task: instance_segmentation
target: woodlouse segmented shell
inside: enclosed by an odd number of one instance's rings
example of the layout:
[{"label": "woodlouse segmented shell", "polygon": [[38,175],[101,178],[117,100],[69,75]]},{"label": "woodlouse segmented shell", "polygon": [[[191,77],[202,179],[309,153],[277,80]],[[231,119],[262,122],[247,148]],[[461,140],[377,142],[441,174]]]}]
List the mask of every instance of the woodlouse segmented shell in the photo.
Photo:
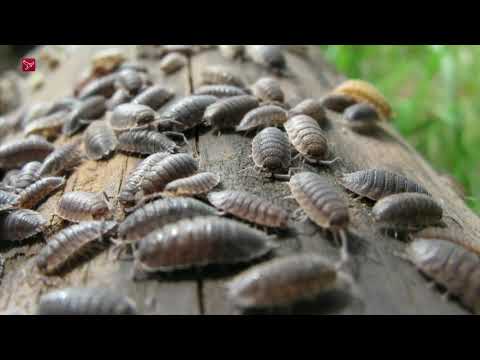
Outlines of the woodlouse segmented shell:
[{"label": "woodlouse segmented shell", "polygon": [[239,191],[228,191],[212,192],[207,195],[209,202],[216,207],[237,217],[254,223],[259,225],[273,227],[284,228],[288,227],[288,216],[287,212],[267,200],[250,193]]},{"label": "woodlouse segmented shell", "polygon": [[65,185],[65,178],[61,177],[45,177],[35,182],[26,188],[19,194],[18,205],[23,208],[34,208],[43,200],[48,196],[59,189]]},{"label": "woodlouse segmented shell", "polygon": [[291,109],[289,115],[291,116],[304,114],[314,119],[322,126],[325,122],[327,120],[326,115],[323,104],[319,100],[313,99],[305,99],[298,104],[293,108]]},{"label": "woodlouse segmented shell", "polygon": [[110,123],[111,127],[115,130],[125,130],[148,124],[154,120],[156,116],[156,114],[149,106],[132,103],[128,103],[126,104],[122,104],[116,107],[113,111],[110,117]]},{"label": "woodlouse segmented shell", "polygon": [[286,61],[285,57],[283,53],[283,49],[281,45],[247,45],[246,50],[248,56],[256,63],[271,69],[278,70],[282,70],[286,68]]},{"label": "woodlouse segmented shell", "polygon": [[54,149],[54,145],[40,137],[34,136],[29,137],[29,138],[11,143],[6,144],[0,147],[0,168],[6,169],[19,167],[29,162],[36,161],[43,161]]},{"label": "woodlouse segmented shell", "polygon": [[345,94],[340,94],[330,93],[321,98],[320,102],[324,108],[337,112],[342,113],[349,107],[356,104],[357,100],[350,96]]},{"label": "woodlouse segmented shell", "polygon": [[13,212],[0,214],[0,240],[5,241],[21,241],[33,236],[43,231],[47,224],[47,221],[42,216],[42,215],[35,211],[26,209],[20,209]]},{"label": "woodlouse segmented shell", "polygon": [[28,123],[24,130],[25,135],[29,135],[36,134],[44,137],[48,139],[55,137],[60,134],[61,134],[63,125],[68,116],[69,111],[63,110],[54,113],[43,117],[38,118]]},{"label": "woodlouse segmented shell", "polygon": [[334,288],[337,280],[337,272],[333,264],[323,257],[315,254],[299,254],[276,259],[263,263],[245,271],[234,278],[227,286],[229,299],[239,308],[270,308],[293,305],[299,301],[311,300]]},{"label": "woodlouse segmented shell", "polygon": [[368,169],[364,170],[345,174],[338,180],[340,184],[349,190],[361,196],[374,200],[378,200],[386,196],[398,193],[407,192],[415,192],[429,194],[422,186],[405,177],[404,176],[380,169]]},{"label": "woodlouse segmented shell", "polygon": [[252,141],[252,158],[256,166],[273,173],[276,172],[283,172],[289,169],[291,160],[291,153],[288,139],[285,133],[276,128],[268,127],[257,134]]},{"label": "woodlouse segmented shell", "polygon": [[[40,174],[40,170],[43,164],[37,161],[33,161],[26,164],[22,167],[21,171],[17,174],[14,185],[16,189],[24,189],[26,188],[38,180],[39,180],[42,175]],[[53,154],[52,152],[49,156]]]},{"label": "woodlouse segmented shell", "polygon": [[218,175],[208,172],[202,172],[204,173],[199,173],[186,178],[175,180],[169,183],[165,187],[164,192],[170,194],[177,196],[190,196],[202,194],[208,192],[215,187],[220,183],[220,178]]},{"label": "woodlouse segmented shell", "polygon": [[272,78],[268,77],[263,77],[265,78],[261,78],[254,83],[251,88],[252,94],[262,101],[267,102],[273,101],[274,102],[280,102],[280,103],[284,102],[284,94],[282,90],[278,81]]},{"label": "woodlouse segmented shell", "polygon": [[144,85],[142,76],[138,72],[129,69],[125,69],[118,72],[118,76],[115,82],[115,86],[118,90],[118,88],[122,88],[126,90],[130,94],[134,94],[138,93],[143,86]]},{"label": "woodlouse segmented shell", "polygon": [[215,85],[224,84],[236,86],[241,88],[245,88],[245,84],[243,80],[237,75],[233,73],[228,69],[220,66],[213,65],[205,68],[201,73],[201,85]]},{"label": "woodlouse segmented shell", "polygon": [[91,58],[92,69],[94,73],[101,73],[105,74],[110,73],[118,68],[121,64],[125,62],[126,58],[125,52],[121,49],[117,48],[109,48],[104,50],[99,51]]},{"label": "woodlouse segmented shell", "polygon": [[64,123],[62,130],[64,135],[71,136],[77,132],[81,129],[86,125],[88,121],[98,119],[103,116],[106,110],[106,101],[105,97],[101,96],[92,96],[87,98],[72,110],[68,117]]},{"label": "woodlouse segmented shell", "polygon": [[81,99],[85,99],[91,96],[97,95],[101,95],[107,98],[111,97],[115,91],[115,82],[118,77],[118,73],[113,73],[94,80],[90,82],[79,91],[78,97]]},{"label": "woodlouse segmented shell", "polygon": [[265,255],[274,248],[265,234],[246,225],[235,221],[216,217],[198,217],[193,219],[182,220],[176,223],[167,225],[162,228],[151,233],[139,242],[138,250],[135,255],[138,267],[147,272],[179,270],[194,267],[200,267],[210,265],[232,264],[248,262]]},{"label": "woodlouse segmented shell", "polygon": [[36,259],[36,265],[40,272],[48,275],[53,274],[61,269],[67,262],[75,257],[90,244],[110,232],[116,227],[117,223],[110,221],[93,221],[89,222],[84,222],[70,226],[53,235],[47,242],[46,246],[41,250]]},{"label": "woodlouse segmented shell", "polygon": [[[11,169],[13,170],[9,170],[4,176],[2,180],[2,185],[5,186],[12,186],[16,185],[17,178],[21,170],[17,169]],[[40,164],[39,162],[35,162],[35,163]]]},{"label": "woodlouse segmented shell", "polygon": [[129,131],[125,131],[118,135],[118,150],[131,153],[144,154],[151,154],[159,152],[166,152],[173,153],[177,151],[178,147],[176,143],[163,134],[155,131],[143,130],[133,130]]},{"label": "woodlouse segmented shell", "polygon": [[322,228],[345,228],[349,222],[349,217],[348,206],[345,201],[341,198],[335,187],[331,184],[322,176],[311,172],[302,172],[292,176],[289,183],[290,190],[294,198],[309,218],[311,220]]},{"label": "woodlouse segmented shell", "polygon": [[110,207],[104,193],[99,193],[79,191],[71,192],[63,194],[58,203],[56,214],[63,219],[73,222],[91,221],[105,219],[110,215]]},{"label": "woodlouse segmented shell", "polygon": [[206,109],[203,117],[207,125],[213,126],[219,129],[233,129],[242,119],[248,112],[258,107],[259,103],[255,97],[248,95],[241,95],[239,96],[235,96],[222,99],[212,104]]},{"label": "woodlouse segmented shell", "polygon": [[56,290],[41,297],[39,303],[37,311],[37,315],[136,315],[137,311],[135,303],[131,299],[116,293],[112,290],[103,288],[64,288],[66,289]]},{"label": "woodlouse segmented shell", "polygon": [[1,206],[6,205],[11,205],[13,206],[17,204],[18,202],[18,194],[15,193],[2,190],[0,190],[0,204]]},{"label": "woodlouse segmented shell", "polygon": [[177,198],[170,198],[160,199],[147,204],[126,217],[124,221],[119,225],[118,234],[120,238],[132,241],[136,241],[141,239],[151,232],[162,227],[167,224],[175,222],[182,219],[191,218],[201,216],[215,215],[218,213],[216,209],[198,200],[191,198],[175,197]]},{"label": "woodlouse segmented shell", "polygon": [[372,209],[372,213],[376,221],[380,222],[386,226],[390,226],[393,228],[406,228],[408,229],[431,225],[439,223],[443,214],[442,208],[431,196],[419,193],[401,193],[387,196],[379,200]]},{"label": "woodlouse segmented shell", "polygon": [[288,113],[282,108],[278,106],[274,105],[265,105],[252,110],[245,115],[238,126],[236,127],[236,131],[246,131],[254,129],[259,127],[278,126],[283,124],[287,121],[288,117],[287,118]]},{"label": "woodlouse segmented shell", "polygon": [[112,128],[105,122],[95,122],[90,124],[85,132],[84,136],[85,150],[87,155],[90,159],[97,160],[102,159],[110,155],[116,148],[118,144],[118,141]]},{"label": "woodlouse segmented shell", "polygon": [[375,107],[368,103],[360,103],[350,107],[346,109],[344,113],[344,117],[348,124],[352,129],[356,129],[360,130],[365,129],[369,129],[376,126],[376,124],[380,119]]},{"label": "woodlouse segmented shell", "polygon": [[41,166],[38,172],[40,176],[56,176],[71,170],[81,163],[82,159],[82,154],[79,149],[79,146],[81,142],[79,139],[73,142],[62,146],[56,149],[46,157]]},{"label": "woodlouse segmented shell", "polygon": [[159,65],[161,70],[166,74],[170,74],[175,72],[186,66],[187,62],[187,58],[183,55],[179,53],[173,52],[168,54],[161,60]]},{"label": "woodlouse segmented shell", "polygon": [[214,96],[218,98],[223,98],[235,96],[247,95],[246,91],[236,86],[230,85],[225,85],[220,84],[218,85],[205,85],[201,86],[194,91],[194,95],[210,95]]},{"label": "woodlouse segmented shell", "polygon": [[154,110],[157,110],[169,101],[174,96],[173,92],[160,85],[155,85],[148,88],[135,97],[132,101],[133,103],[147,106]]},{"label": "woodlouse segmented shell", "polygon": [[118,106],[122,104],[128,103],[132,99],[132,95],[126,90],[122,88],[119,88],[110,99],[106,101],[106,106],[108,110],[113,110]]}]

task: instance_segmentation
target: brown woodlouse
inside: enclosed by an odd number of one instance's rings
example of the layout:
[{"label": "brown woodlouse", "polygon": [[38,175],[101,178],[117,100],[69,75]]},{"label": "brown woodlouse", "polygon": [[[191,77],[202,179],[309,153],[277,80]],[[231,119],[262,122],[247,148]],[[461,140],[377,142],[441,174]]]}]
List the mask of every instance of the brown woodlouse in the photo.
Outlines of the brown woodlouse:
[{"label": "brown woodlouse", "polygon": [[438,284],[442,285],[450,293],[454,295],[468,308],[477,314],[480,313],[480,299],[479,295],[480,291],[480,260],[478,256],[459,245],[442,239],[435,239],[418,237],[416,236],[414,241],[409,244],[406,249],[406,256],[419,270]]},{"label": "brown woodlouse", "polygon": [[171,195],[178,196],[191,196],[196,195],[203,194],[208,192],[217,186],[220,182],[220,178],[218,175],[208,172],[204,172],[193,175],[189,177],[178,179],[168,183],[164,189],[164,193]]},{"label": "brown woodlouse", "polygon": [[20,209],[12,212],[0,214],[0,240],[5,241],[21,241],[31,237],[41,232],[43,232],[48,223],[41,214],[35,211],[27,209]]},{"label": "brown woodlouse", "polygon": [[407,178],[401,175],[381,169],[368,169],[351,173],[343,174],[338,181],[343,186],[350,191],[361,196],[374,200],[378,200],[386,196],[398,193],[408,192],[409,193],[415,192],[430,195],[422,186]]},{"label": "brown woodlouse", "polygon": [[221,55],[227,59],[232,60],[242,57],[244,53],[245,47],[244,45],[218,45],[218,49],[219,49]]},{"label": "brown woodlouse", "polygon": [[112,97],[106,101],[106,106],[107,110],[113,111],[117,106],[130,102],[132,99],[132,95],[126,90],[122,88],[121,88],[117,90],[116,91]]},{"label": "brown woodlouse", "polygon": [[390,118],[392,114],[392,110],[388,102],[378,89],[371,84],[365,81],[361,80],[346,80],[334,89],[333,93],[340,94],[344,94],[350,96],[359,102],[366,102],[370,103],[377,108],[379,113],[385,120]]},{"label": "brown woodlouse", "polygon": [[330,93],[321,98],[320,102],[324,108],[337,112],[342,113],[349,107],[356,104],[357,100],[350,96],[345,94],[340,94]]},{"label": "brown woodlouse", "polygon": [[132,100],[132,103],[147,106],[154,110],[157,110],[165,104],[171,99],[173,98],[174,94],[173,92],[160,85],[156,85],[149,87],[138,95]]},{"label": "brown woodlouse", "polygon": [[116,107],[111,114],[109,121],[112,128],[117,131],[126,130],[133,128],[140,127],[144,125],[148,124],[155,120],[156,116],[155,111],[151,108],[145,105],[138,104],[132,103],[125,103],[127,104],[122,104]]},{"label": "brown woodlouse", "polygon": [[281,103],[284,102],[284,94],[280,86],[279,82],[275,79],[268,77],[264,77],[256,81],[251,87],[252,94],[257,97],[260,101],[265,102],[277,102]]},{"label": "brown woodlouse", "polygon": [[120,238],[130,241],[137,241],[143,238],[151,232],[162,227],[167,224],[172,223],[187,218],[193,218],[199,216],[213,216],[219,214],[216,209],[198,200],[191,198],[178,197],[172,198],[159,199],[147,204],[128,215],[118,228],[118,234]]},{"label": "brown woodlouse", "polygon": [[161,60],[159,65],[161,70],[165,73],[168,74],[174,73],[182,68],[187,65],[187,58],[183,55],[179,53],[175,52],[173,52],[168,54]]},{"label": "brown woodlouse", "polygon": [[25,208],[33,208],[37,206],[41,201],[54,192],[58,190],[65,185],[65,178],[61,177],[45,177],[35,182],[29,186],[19,193],[18,206]]},{"label": "brown woodlouse", "polygon": [[429,195],[418,193],[400,193],[384,197],[377,202],[372,209],[372,213],[376,221],[380,223],[383,227],[398,229],[416,229],[420,227],[437,224],[441,221],[443,213],[442,207]]},{"label": "brown woodlouse", "polygon": [[54,145],[42,138],[37,136],[30,136],[29,138],[6,144],[0,147],[0,168],[6,169],[17,168],[29,162],[36,161],[43,161],[54,149]]},{"label": "brown woodlouse", "polygon": [[218,129],[234,129],[246,114],[260,105],[254,96],[246,95],[241,95],[239,96],[235,96],[222,99],[208,106],[204,113],[203,118],[206,124],[214,127]]},{"label": "brown woodlouse", "polygon": [[20,171],[16,176],[14,185],[16,189],[24,189],[26,188],[38,180],[39,180],[42,175],[40,174],[40,170],[43,164],[37,161],[33,161],[28,163],[24,165]]},{"label": "brown woodlouse", "polygon": [[333,264],[322,256],[315,254],[298,254],[275,259],[256,266],[241,273],[227,284],[228,297],[233,304],[241,309],[256,308],[272,308],[288,306],[304,300],[312,300],[334,288],[337,281],[337,270]]},{"label": "brown woodlouse", "polygon": [[314,119],[321,125],[323,125],[327,119],[323,104],[318,100],[309,98],[302,101],[290,110],[289,114],[290,118],[296,115],[302,115],[300,114],[306,115]]},{"label": "brown woodlouse", "polygon": [[267,68],[278,71],[286,69],[286,60],[284,55],[282,45],[247,45],[246,50],[247,55],[252,59],[252,61]]},{"label": "brown woodlouse", "polygon": [[70,114],[64,123],[62,130],[63,134],[69,136],[73,135],[80,130],[89,123],[89,121],[98,119],[103,116],[106,111],[106,99],[102,96],[93,96],[86,99],[72,110]]},{"label": "brown woodlouse", "polygon": [[259,225],[277,228],[288,228],[288,213],[280,207],[275,205],[267,200],[250,193],[241,191],[236,191],[226,190],[228,191],[212,192],[207,195],[208,201],[217,208],[220,209],[237,217]]},{"label": "brown woodlouse", "polygon": [[238,126],[236,127],[236,131],[246,131],[254,129],[259,127],[278,126],[284,124],[288,119],[288,113],[282,108],[278,106],[274,105],[265,105],[252,110],[245,115]]},{"label": "brown woodlouse", "polygon": [[166,152],[173,153],[178,151],[178,145],[173,141],[163,134],[155,131],[145,130],[134,130],[128,131],[128,130],[118,134],[118,144],[117,149],[124,152],[140,154],[151,154],[159,152]]},{"label": "brown woodlouse", "polygon": [[244,224],[232,220],[215,217],[199,217],[192,219],[185,219],[173,224],[166,225],[162,228],[151,233],[141,240],[135,253],[136,268],[148,272],[164,271],[166,272],[210,265],[218,265],[244,263],[266,255],[275,247],[270,241],[267,235]]},{"label": "brown woodlouse", "polygon": [[374,106],[368,103],[360,103],[350,107],[345,110],[344,114],[344,118],[347,122],[349,127],[355,130],[360,131],[365,130],[369,130],[375,127],[377,122],[381,120],[376,109]]},{"label": "brown woodlouse", "polygon": [[53,291],[40,297],[40,299],[37,310],[37,315],[137,315],[138,312],[135,303],[127,297],[118,294],[111,289],[101,288],[67,288]]},{"label": "brown woodlouse", "polygon": [[214,96],[218,98],[224,98],[236,96],[247,95],[247,92],[243,89],[232,85],[221,84],[217,85],[204,85],[197,88],[194,92],[195,95],[210,95]]},{"label": "brown woodlouse", "polygon": [[118,76],[115,82],[115,87],[118,89],[125,89],[130,94],[134,95],[138,93],[144,85],[142,77],[139,72],[130,69],[126,69],[118,72]]},{"label": "brown woodlouse", "polygon": [[60,217],[71,222],[76,222],[100,220],[108,218],[111,212],[110,205],[104,193],[100,193],[79,191],[71,192],[63,194],[58,203],[56,214]]},{"label": "brown woodlouse", "polygon": [[80,142],[82,141],[78,139],[70,143],[64,145],[56,149],[46,157],[37,173],[41,176],[56,176],[67,172],[71,170],[81,163],[82,159],[82,154],[79,149]]},{"label": "brown woodlouse", "polygon": [[151,155],[138,164],[138,166],[130,173],[123,186],[118,197],[119,202],[124,206],[128,206],[135,203],[135,196],[143,179],[153,166],[171,155],[170,153],[157,153]]},{"label": "brown woodlouse", "polygon": [[85,250],[87,246],[111,232],[118,224],[112,221],[90,221],[72,225],[62,230],[51,237],[47,242],[46,246],[41,250],[36,259],[36,265],[40,272],[47,275],[54,274],[62,268],[71,260],[76,257]]},{"label": "brown woodlouse", "polygon": [[252,158],[256,167],[260,168],[262,170],[270,172],[273,174],[287,172],[290,166],[291,156],[290,145],[286,134],[277,128],[269,127],[264,129],[256,135],[252,141]]},{"label": "brown woodlouse", "polygon": [[176,101],[169,105],[160,115],[158,123],[160,128],[166,128],[175,131],[184,131],[192,128],[200,124],[203,120],[204,113],[208,106],[209,106],[217,101],[216,97],[209,95],[190,95]]},{"label": "brown woodlouse", "polygon": [[219,66],[213,65],[205,68],[201,73],[201,85],[231,85],[236,86],[242,88],[246,88],[244,81],[237,75],[233,73],[226,68]]},{"label": "brown woodlouse", "polygon": [[97,95],[101,95],[107,98],[111,97],[115,91],[115,83],[118,77],[118,73],[113,73],[94,80],[90,82],[84,87],[80,91],[78,95],[79,99],[85,99],[91,96]]},{"label": "brown woodlouse", "polygon": [[298,152],[301,155],[309,162],[328,165],[337,160],[323,160],[328,156],[329,150],[328,141],[319,125],[317,121],[311,117],[306,115],[296,115],[289,119],[284,125],[286,131],[290,142]]},{"label": "brown woodlouse", "polygon": [[48,139],[53,138],[61,134],[63,125],[65,121],[68,117],[69,111],[64,110],[48,115],[44,116],[36,119],[27,124],[23,131],[25,135],[30,135],[34,134],[39,135]]},{"label": "brown woodlouse", "polygon": [[90,124],[85,132],[84,136],[85,150],[88,158],[95,160],[99,160],[104,158],[110,155],[116,148],[118,144],[117,138],[112,128],[105,122],[95,122]]}]

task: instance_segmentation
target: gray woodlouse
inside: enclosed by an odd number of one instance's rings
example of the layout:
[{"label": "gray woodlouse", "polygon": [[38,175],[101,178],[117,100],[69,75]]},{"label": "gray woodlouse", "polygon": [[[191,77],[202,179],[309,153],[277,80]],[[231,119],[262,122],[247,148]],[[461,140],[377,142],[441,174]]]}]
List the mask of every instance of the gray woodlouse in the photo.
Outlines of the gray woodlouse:
[{"label": "gray woodlouse", "polygon": [[175,52],[173,52],[168,54],[161,60],[159,65],[161,70],[165,73],[168,74],[174,73],[182,68],[187,65],[187,58],[183,55],[179,53]]},{"label": "gray woodlouse", "polygon": [[340,94],[330,93],[320,99],[320,103],[322,104],[324,108],[337,112],[342,113],[349,107],[356,104],[357,100],[350,96],[345,94]]},{"label": "gray woodlouse", "polygon": [[252,94],[260,100],[264,102],[269,102],[271,101],[276,102],[280,102],[280,103],[284,102],[284,94],[280,86],[279,82],[275,79],[268,77],[264,77],[255,82],[251,87]]},{"label": "gray woodlouse", "polygon": [[112,97],[106,101],[106,108],[111,111],[115,109],[117,106],[130,102],[132,99],[132,95],[126,90],[122,88],[121,88],[117,90],[116,91]]},{"label": "gray woodlouse", "polygon": [[376,123],[380,121],[380,118],[376,109],[374,106],[368,103],[361,103],[354,105],[347,108],[344,113],[344,117],[350,127],[354,130],[367,130],[372,128],[376,126]]},{"label": "gray woodlouse", "polygon": [[132,130],[130,131],[124,131],[118,135],[118,144],[117,149],[124,152],[142,154],[151,154],[159,152],[166,152],[173,153],[178,150],[178,145],[173,141],[163,134],[155,131],[145,130]]},{"label": "gray woodlouse", "polygon": [[285,57],[283,53],[283,49],[281,45],[247,45],[246,49],[247,55],[251,58],[253,62],[273,70],[284,70],[286,67],[286,61]]},{"label": "gray woodlouse", "polygon": [[149,123],[155,120],[156,116],[155,111],[151,108],[145,105],[138,104],[132,103],[128,103],[117,106],[112,112],[109,120],[110,124],[114,130],[127,130],[133,128],[140,127]]},{"label": "gray woodlouse", "polygon": [[130,62],[125,62],[121,64],[118,70],[120,70],[119,71],[128,69],[131,70],[138,71],[136,72],[148,73],[148,68],[144,65],[136,62],[132,62],[128,61]]},{"label": "gray woodlouse", "polygon": [[150,87],[149,87],[138,95],[132,100],[133,103],[147,106],[154,110],[157,110],[165,104],[171,99],[173,98],[174,94],[173,92],[166,88],[161,85],[155,85]]},{"label": "gray woodlouse", "polygon": [[138,311],[134,302],[127,297],[120,295],[109,289],[101,288],[64,288],[66,289],[56,290],[41,297],[38,305],[37,314],[40,315],[136,315]]},{"label": "gray woodlouse", "polygon": [[12,212],[0,214],[0,240],[5,241],[21,241],[31,237],[41,232],[43,232],[48,223],[41,214],[35,211],[27,209],[20,209]]},{"label": "gray woodlouse", "polygon": [[105,122],[95,122],[90,124],[85,132],[84,136],[85,150],[88,157],[93,160],[99,160],[104,158],[110,155],[116,148],[118,144],[117,138],[112,128]]},{"label": "gray woodlouse", "polygon": [[228,191],[212,192],[207,195],[209,202],[217,208],[220,209],[237,217],[254,223],[259,225],[277,228],[288,228],[288,213],[280,207],[275,205],[267,200],[250,193],[241,191],[236,191],[226,190]]},{"label": "gray woodlouse", "polygon": [[29,162],[36,161],[43,161],[54,149],[54,145],[40,137],[34,136],[29,137],[29,138],[11,143],[8,143],[0,147],[0,168],[8,169],[13,168],[17,168]]},{"label": "gray woodlouse", "polygon": [[219,98],[223,98],[235,96],[247,95],[246,91],[236,86],[223,84],[217,85],[204,85],[197,88],[194,92],[195,95],[211,95]]},{"label": "gray woodlouse", "polygon": [[384,197],[377,202],[372,209],[372,213],[376,221],[380,223],[384,227],[388,227],[396,229],[416,229],[423,226],[438,224],[442,218],[443,212],[442,207],[429,195],[418,193],[400,193]]},{"label": "gray woodlouse", "polygon": [[72,225],[55,234],[49,239],[36,258],[36,265],[40,272],[47,275],[55,274],[58,271],[71,260],[76,257],[85,250],[88,245],[97,240],[102,238],[116,227],[118,223],[111,221],[90,221]]},{"label": "gray woodlouse", "polygon": [[311,99],[306,99],[301,102],[291,109],[289,114],[292,118],[295,115],[302,115],[300,114],[306,115],[314,119],[321,125],[323,125],[327,119],[323,104],[318,100],[313,99],[309,98]]},{"label": "gray woodlouse", "polygon": [[374,200],[378,200],[386,196],[398,193],[407,192],[411,193],[416,192],[430,195],[422,186],[403,176],[381,169],[368,169],[351,173],[343,174],[339,181],[340,184],[350,191],[361,196]]},{"label": "gray woodlouse", "polygon": [[264,129],[256,135],[252,141],[252,158],[256,167],[260,168],[261,170],[268,171],[272,173],[283,173],[289,170],[291,159],[290,145],[286,134],[277,128],[269,127]]},{"label": "gray woodlouse", "polygon": [[128,93],[133,95],[137,93],[143,86],[143,80],[141,76],[138,72],[129,69],[125,69],[118,72],[118,76],[115,82],[115,87],[118,89],[125,89]]},{"label": "gray woodlouse", "polygon": [[171,195],[178,196],[190,196],[202,194],[208,192],[217,186],[220,182],[220,178],[218,175],[208,172],[204,172],[193,175],[189,177],[178,179],[168,183],[164,189],[164,193]]},{"label": "gray woodlouse", "polygon": [[42,200],[65,185],[65,178],[61,177],[45,177],[35,182],[29,186],[19,193],[18,205],[23,208],[33,208],[37,206]]},{"label": "gray woodlouse", "polygon": [[[11,169],[13,170],[9,170],[4,176],[2,180],[2,185],[5,186],[16,186],[17,177],[20,173],[21,170],[19,169]],[[37,162],[35,162],[38,164],[41,164]]]},{"label": "gray woodlouse", "polygon": [[227,296],[234,305],[240,308],[273,308],[292,305],[303,300],[312,300],[335,287],[337,279],[337,271],[334,265],[322,256],[315,254],[298,254],[272,260],[253,267],[239,274],[227,284]]},{"label": "gray woodlouse", "polygon": [[24,189],[26,188],[38,180],[39,180],[42,175],[40,174],[40,170],[43,164],[37,161],[33,161],[28,163],[23,166],[21,170],[16,177],[14,186],[18,189]]},{"label": "gray woodlouse", "polygon": [[21,129],[25,129],[28,124],[34,120],[48,115],[54,105],[50,102],[36,102],[27,108],[24,113],[21,117]]},{"label": "gray woodlouse", "polygon": [[63,125],[68,116],[69,111],[63,110],[64,111],[59,111],[49,115],[44,116],[36,119],[27,124],[24,130],[25,135],[37,134],[48,139],[55,137],[61,134]]},{"label": "gray woodlouse", "polygon": [[17,204],[19,198],[18,194],[13,193],[2,190],[0,190],[0,205],[13,205]]},{"label": "gray woodlouse", "polygon": [[283,124],[287,121],[288,117],[288,113],[282,108],[278,106],[274,105],[265,105],[252,110],[245,115],[238,126],[236,127],[236,131],[246,131],[254,129],[259,127],[278,126]]},{"label": "gray woodlouse", "polygon": [[218,49],[219,49],[221,55],[227,59],[232,60],[243,56],[245,48],[245,46],[243,45],[218,45]]},{"label": "gray woodlouse", "polygon": [[128,206],[135,203],[135,196],[139,188],[141,182],[143,178],[150,170],[153,166],[172,154],[166,153],[157,153],[151,155],[145,159],[130,173],[123,186],[118,197],[119,202],[124,206]]},{"label": "gray woodlouse", "polygon": [[223,84],[236,86],[242,88],[246,88],[244,81],[238,76],[230,71],[226,68],[219,66],[213,65],[205,68],[201,73],[201,85],[216,85]]},{"label": "gray woodlouse", "polygon": [[77,222],[98,220],[105,219],[110,215],[111,209],[104,193],[100,193],[79,191],[71,192],[63,194],[58,203],[56,211],[56,215],[71,222]]},{"label": "gray woodlouse", "polygon": [[82,154],[79,149],[79,146],[82,140],[78,139],[77,140],[57,148],[45,158],[38,172],[40,176],[56,176],[67,172],[71,170],[81,163],[82,159]]},{"label": "gray woodlouse", "polygon": [[459,245],[445,240],[416,237],[414,241],[409,244],[406,249],[406,256],[420,271],[437,283],[445,287],[448,292],[458,297],[463,304],[477,314],[480,313],[480,260],[478,256]]},{"label": "gray woodlouse", "polygon": [[162,228],[151,233],[141,240],[135,253],[136,267],[146,272],[165,271],[166,272],[210,265],[236,264],[248,262],[265,255],[274,248],[267,235],[244,224],[232,220],[215,217],[198,217],[193,219],[182,220],[176,223],[167,225]]},{"label": "gray woodlouse", "polygon": [[128,215],[118,228],[118,234],[121,239],[132,241],[137,241],[143,238],[151,232],[162,227],[167,224],[178,221],[182,219],[202,216],[217,215],[218,211],[214,208],[198,200],[191,198],[177,197],[171,198],[159,199],[147,204]]},{"label": "gray woodlouse", "polygon": [[106,111],[106,99],[102,96],[93,96],[86,99],[72,110],[64,123],[62,130],[63,134],[69,136],[73,135],[84,127],[89,121],[98,119],[103,116]]},{"label": "gray woodlouse", "polygon": [[208,106],[204,113],[203,118],[206,124],[213,126],[218,129],[234,129],[246,114],[260,105],[254,96],[246,95],[241,95],[239,96],[235,96],[222,99]]},{"label": "gray woodlouse", "polygon": [[84,99],[94,95],[101,95],[107,98],[111,97],[115,91],[115,82],[118,77],[118,73],[113,73],[94,80],[89,83],[79,92],[78,96],[80,99]]},{"label": "gray woodlouse", "polygon": [[161,129],[163,127],[176,131],[184,131],[192,128],[200,124],[203,120],[203,116],[206,108],[217,101],[216,97],[209,95],[190,95],[176,101],[169,105],[160,115],[158,123]]}]

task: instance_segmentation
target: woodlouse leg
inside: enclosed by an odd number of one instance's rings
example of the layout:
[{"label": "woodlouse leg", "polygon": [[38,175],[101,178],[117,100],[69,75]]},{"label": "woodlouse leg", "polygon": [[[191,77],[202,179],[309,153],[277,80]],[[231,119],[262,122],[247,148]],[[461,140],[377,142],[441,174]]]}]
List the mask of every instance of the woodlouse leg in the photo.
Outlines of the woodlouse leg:
[{"label": "woodlouse leg", "polygon": [[336,157],[338,158],[336,158],[332,160],[318,160],[317,162],[322,165],[331,165],[340,160],[340,158]]}]

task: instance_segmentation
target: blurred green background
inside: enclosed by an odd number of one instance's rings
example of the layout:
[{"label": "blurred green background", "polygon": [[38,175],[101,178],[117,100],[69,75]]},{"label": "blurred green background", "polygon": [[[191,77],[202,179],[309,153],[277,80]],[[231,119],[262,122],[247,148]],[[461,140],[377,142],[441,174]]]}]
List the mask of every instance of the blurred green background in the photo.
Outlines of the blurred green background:
[{"label": "blurred green background", "polygon": [[432,164],[437,170],[451,174],[464,185],[467,191],[467,202],[476,212],[480,214],[480,163],[477,159],[480,155],[480,81],[480,46],[426,45],[405,46],[401,45],[323,45],[322,49],[329,61],[337,66],[338,70],[351,78],[359,78],[369,81],[379,88],[389,100],[395,112],[394,125]]}]

